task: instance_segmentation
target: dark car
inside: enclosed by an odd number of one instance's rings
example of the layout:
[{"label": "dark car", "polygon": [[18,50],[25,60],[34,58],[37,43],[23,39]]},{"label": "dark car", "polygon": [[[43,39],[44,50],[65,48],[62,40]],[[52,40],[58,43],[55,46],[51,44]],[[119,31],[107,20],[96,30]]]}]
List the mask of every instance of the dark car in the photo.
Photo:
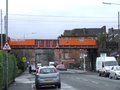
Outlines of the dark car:
[{"label": "dark car", "polygon": [[43,86],[54,85],[59,88],[61,88],[61,84],[60,75],[59,73],[54,66],[43,66],[45,67],[40,67],[36,75],[35,79],[35,83],[36,89],[38,89]]}]

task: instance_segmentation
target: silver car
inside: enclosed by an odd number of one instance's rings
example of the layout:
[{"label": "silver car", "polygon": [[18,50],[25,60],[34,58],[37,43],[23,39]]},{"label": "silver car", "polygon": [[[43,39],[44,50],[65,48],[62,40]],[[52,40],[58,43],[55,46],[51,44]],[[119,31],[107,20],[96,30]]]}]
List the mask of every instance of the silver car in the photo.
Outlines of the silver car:
[{"label": "silver car", "polygon": [[57,70],[67,71],[67,69],[64,64],[60,64],[56,66]]},{"label": "silver car", "polygon": [[112,78],[116,79],[120,79],[120,66],[113,66],[111,69],[109,77],[111,79]]},{"label": "silver car", "polygon": [[61,88],[61,84],[60,75],[59,73],[54,66],[43,66],[45,67],[40,67],[35,77],[35,83],[36,89],[38,89],[43,86],[54,85],[59,88]]}]

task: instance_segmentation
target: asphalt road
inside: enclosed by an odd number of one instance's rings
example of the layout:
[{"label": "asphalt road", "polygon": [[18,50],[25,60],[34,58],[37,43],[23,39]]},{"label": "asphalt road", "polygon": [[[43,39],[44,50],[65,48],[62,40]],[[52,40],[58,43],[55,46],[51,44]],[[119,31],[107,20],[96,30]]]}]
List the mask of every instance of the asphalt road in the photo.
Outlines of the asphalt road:
[{"label": "asphalt road", "polygon": [[[35,85],[35,75],[27,73],[29,72],[27,71],[25,72],[20,76],[16,78],[14,83],[9,86],[8,90],[36,90]],[[61,83],[62,85],[61,89],[59,89],[59,90],[76,90],[76,89],[69,85],[63,82]],[[56,89],[53,85],[52,87],[51,86],[47,87],[44,87],[39,90],[58,90],[57,87]],[[75,72],[71,72],[73,71],[64,72],[63,70],[63,73],[68,74],[73,73],[77,73]]]},{"label": "asphalt road", "polygon": [[[85,73],[83,72],[81,73],[77,71],[73,71],[69,70],[70,71],[64,72],[61,73],[61,77],[62,85],[60,90],[120,90],[120,80],[115,80],[103,77],[99,77],[96,73]],[[28,73],[28,71],[27,71],[24,73],[19,77],[17,77],[14,83],[10,85],[8,90],[36,90],[35,86],[34,75]],[[54,87],[45,87],[39,90],[59,90]]]},{"label": "asphalt road", "polygon": [[106,77],[100,77],[96,74],[63,74],[62,76],[61,74],[62,80],[63,82],[68,84],[69,85],[73,87],[77,90],[120,90],[120,80],[116,80],[110,79]]}]

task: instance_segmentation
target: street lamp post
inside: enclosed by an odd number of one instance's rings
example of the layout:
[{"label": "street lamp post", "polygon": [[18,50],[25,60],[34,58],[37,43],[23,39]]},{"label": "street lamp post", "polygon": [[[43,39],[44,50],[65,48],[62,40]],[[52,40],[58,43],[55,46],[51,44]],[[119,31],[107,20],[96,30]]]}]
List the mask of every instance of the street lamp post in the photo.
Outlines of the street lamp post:
[{"label": "street lamp post", "polygon": [[87,58],[86,50],[80,49],[80,58],[83,59],[83,70],[86,71],[86,56]]},{"label": "street lamp post", "polygon": [[[120,51],[120,46],[119,48],[120,44],[120,40],[119,42],[120,36],[120,15],[118,11],[118,38],[119,36],[118,41],[118,46],[119,50],[117,51]],[[120,3],[114,3],[102,2],[103,4],[110,5],[120,5]]]},{"label": "street lamp post", "polygon": [[112,3],[106,2],[102,2],[103,4],[112,5],[120,5],[119,3]]},{"label": "street lamp post", "polygon": [[6,0],[6,13],[5,20],[5,24],[6,36],[6,41],[8,41],[8,0]]},{"label": "street lamp post", "polygon": [[[8,90],[8,63],[9,57],[8,59],[9,55],[8,57],[8,50],[6,53],[6,59],[5,66],[6,64],[5,71],[5,78],[6,76],[5,81],[5,88],[3,89]],[[6,0],[6,10],[5,21],[5,25],[6,37],[6,42],[8,42],[8,0]]]},{"label": "street lamp post", "polygon": [[85,54],[83,54],[83,56],[84,64],[83,62],[84,71],[86,71],[86,59],[84,59],[88,56]]},{"label": "street lamp post", "polygon": [[3,22],[2,19],[2,10],[1,8],[1,50],[3,47],[3,36],[2,27],[3,23],[2,22]]},{"label": "street lamp post", "polygon": [[[103,4],[110,5],[120,5],[119,3],[114,3],[102,2]],[[120,28],[120,16],[118,11],[118,31]]]}]

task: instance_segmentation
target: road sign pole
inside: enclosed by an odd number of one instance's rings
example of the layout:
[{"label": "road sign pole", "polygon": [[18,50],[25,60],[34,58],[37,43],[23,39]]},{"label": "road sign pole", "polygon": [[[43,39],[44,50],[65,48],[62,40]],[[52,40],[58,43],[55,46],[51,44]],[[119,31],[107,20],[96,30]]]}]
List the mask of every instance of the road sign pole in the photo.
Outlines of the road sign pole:
[{"label": "road sign pole", "polygon": [[6,58],[5,71],[5,90],[8,90],[8,51],[6,51]]},{"label": "road sign pole", "polygon": [[8,65],[9,57],[9,52],[11,49],[10,44],[9,46],[8,42],[6,42],[3,48],[3,50],[7,51],[6,52],[6,56],[5,69],[5,86],[4,90],[8,90],[8,69],[9,63]]},{"label": "road sign pole", "polygon": [[[3,47],[3,50],[6,50],[6,69],[5,67],[6,71],[5,70],[6,74],[5,72],[6,77],[5,86],[5,90],[8,90],[8,61],[9,57],[8,59],[8,53],[9,49],[12,49],[7,47],[9,47],[7,43],[6,46]],[[6,36],[6,42],[8,42],[8,0],[6,0],[6,14],[5,18],[6,16],[5,20],[5,24]]]}]

